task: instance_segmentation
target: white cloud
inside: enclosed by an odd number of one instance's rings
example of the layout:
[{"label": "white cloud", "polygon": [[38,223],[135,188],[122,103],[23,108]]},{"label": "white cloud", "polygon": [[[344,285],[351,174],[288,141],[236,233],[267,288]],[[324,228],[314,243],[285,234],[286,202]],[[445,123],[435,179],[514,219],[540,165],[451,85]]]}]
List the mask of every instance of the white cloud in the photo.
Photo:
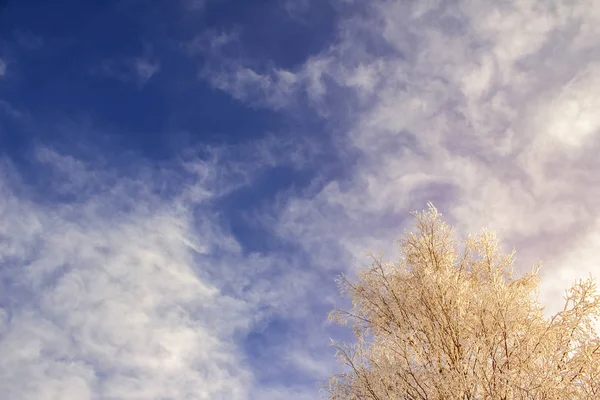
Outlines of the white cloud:
[{"label": "white cloud", "polygon": [[[81,203],[60,205],[41,205],[16,196],[9,185],[3,182],[0,235],[3,239],[0,250],[5,286],[0,302],[2,309],[0,345],[3,356],[0,362],[0,390],[11,399],[101,398],[124,399],[192,398],[199,399],[226,398],[245,399],[247,388],[252,386],[252,375],[235,349],[233,338],[235,331],[247,329],[251,317],[248,304],[222,295],[217,287],[200,278],[199,272],[204,268],[193,259],[197,251],[209,252],[221,240],[217,231],[204,231],[195,236],[187,208],[137,192],[136,208],[127,210],[120,209],[122,200],[137,185],[135,181],[120,180],[107,194],[98,194]],[[98,179],[93,172],[71,169],[75,182]],[[54,153],[44,161],[53,163],[62,157]]]},{"label": "white cloud", "polygon": [[6,63],[3,59],[0,58],[0,77],[3,77],[6,73],[7,64]]},{"label": "white cloud", "polygon": [[229,31],[216,32],[208,31],[181,46],[189,56],[202,56],[204,63],[199,75],[215,88],[229,94],[234,98],[253,106],[269,108],[279,110],[290,105],[297,94],[299,76],[291,71],[283,69],[266,69],[263,73],[250,66],[251,62],[243,57],[240,53],[242,31],[236,29]]},{"label": "white cloud", "polygon": [[265,106],[277,110],[287,106],[290,102],[294,93],[297,78],[293,73],[283,70],[276,70],[269,74],[261,74],[256,72],[250,68],[240,65],[232,65],[227,72],[216,73],[212,71],[207,71],[203,73],[209,80],[213,87],[229,93],[232,97],[254,105]]},{"label": "white cloud", "polygon": [[600,88],[600,64],[590,64],[570,80],[565,86],[559,88],[557,93],[547,93],[554,100],[549,104],[545,103],[541,106],[548,108],[540,112],[538,129],[548,132],[549,136],[555,138],[560,142],[557,146],[566,145],[578,147],[583,145],[600,130],[600,117],[597,112],[600,107],[600,97],[597,93]]}]

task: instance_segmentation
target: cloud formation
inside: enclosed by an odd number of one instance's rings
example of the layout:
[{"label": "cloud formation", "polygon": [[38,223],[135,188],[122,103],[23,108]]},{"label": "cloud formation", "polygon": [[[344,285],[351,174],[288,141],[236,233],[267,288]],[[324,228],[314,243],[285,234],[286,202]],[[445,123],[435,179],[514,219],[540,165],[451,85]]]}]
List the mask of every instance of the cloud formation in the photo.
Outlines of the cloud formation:
[{"label": "cloud formation", "polygon": [[[4,181],[2,185],[1,252],[3,280],[0,345],[4,356],[0,366],[0,384],[2,392],[11,399],[101,398],[110,399],[140,398],[145,399],[192,397],[202,399],[218,397],[241,399],[251,378],[235,351],[232,338],[236,330],[245,328],[249,317],[247,304],[221,295],[218,289],[198,276],[198,270],[203,268],[194,259],[195,255],[209,253],[216,242],[225,243],[215,231],[192,234],[188,209],[174,200],[164,202],[156,192],[156,174],[150,182],[142,169],[132,176],[122,179],[104,171],[96,171],[68,157],[64,157],[47,149],[40,149],[38,158],[50,168],[57,169],[56,182],[69,182],[61,191],[74,192],[94,188],[87,199],[75,203],[40,205],[15,192],[28,193],[23,183],[12,185]],[[194,195],[194,200],[201,204],[207,197]],[[10,165],[5,162],[3,174],[10,174]]]},{"label": "cloud formation", "polygon": [[[439,2],[411,4],[398,1],[373,2],[366,11],[340,22],[337,42],[290,73],[298,88],[294,93],[305,91],[314,109],[329,121],[341,121],[346,128],[337,151],[359,157],[348,159],[348,175],[343,181],[332,181],[312,199],[291,199],[276,226],[277,232],[300,242],[318,259],[347,251],[359,259],[365,245],[391,251],[390,238],[400,235],[408,211],[422,209],[431,200],[465,233],[487,227],[497,231],[507,247],[516,247],[523,270],[540,258],[546,263],[544,295],[550,309],[557,305],[547,293],[560,291],[585,271],[564,262],[566,256],[582,252],[586,241],[597,234],[598,163],[594,155],[598,150],[599,123],[596,113],[600,48],[594,38],[600,9],[592,0],[574,3],[533,1],[492,4],[484,2]],[[223,89],[235,93],[246,86],[248,78]],[[264,75],[244,75],[259,83]]]},{"label": "cloud formation", "polygon": [[[0,391],[11,399],[131,399],[225,398],[306,399],[310,393],[303,385],[278,383],[260,384],[260,367],[275,377],[285,374],[312,377],[315,371],[323,373],[323,365],[308,360],[301,333],[287,334],[287,340],[270,359],[248,359],[243,346],[259,346],[244,339],[250,332],[270,329],[270,319],[294,317],[307,327],[313,324],[307,314],[312,304],[304,299],[318,284],[319,272],[302,267],[301,262],[280,251],[267,254],[248,254],[219,218],[219,200],[251,184],[255,178],[276,162],[286,143],[266,140],[242,151],[242,158],[232,159],[227,148],[206,149],[174,164],[155,166],[140,158],[128,159],[130,168],[106,168],[116,162],[100,158],[85,160],[60,153],[48,147],[36,147],[34,155],[38,167],[45,169],[52,186],[40,189],[30,186],[9,160],[4,159],[1,167],[0,250],[1,275],[0,298],[0,349],[4,355],[0,365]],[[289,165],[302,165],[306,156],[297,150],[286,153]],[[305,311],[295,310],[298,304],[304,304]],[[297,350],[288,353],[290,344]]]},{"label": "cloud formation", "polygon": [[[352,142],[365,151],[367,169],[360,175],[369,188],[349,193],[344,197],[362,205],[373,204],[373,211],[395,206],[404,211],[422,208],[423,201],[432,200],[458,223],[463,232],[476,230],[483,226],[492,228],[529,263],[534,256],[545,261],[546,290],[562,289],[584,272],[575,265],[561,265],[563,255],[581,252],[579,238],[594,234],[599,211],[597,204],[597,162],[593,156],[598,146],[598,124],[591,110],[596,100],[598,45],[578,28],[595,24],[600,9],[594,2],[579,2],[575,7],[545,2],[517,2],[491,6],[481,3],[465,2],[450,6],[408,7],[400,3],[386,3],[376,8],[383,39],[397,50],[397,56],[387,60],[378,78],[382,85],[373,104],[356,122],[356,128],[350,135]],[[559,270],[568,270],[569,279],[555,280],[552,275]],[[411,137],[412,145],[401,144],[403,135]],[[546,297],[549,308],[555,305],[554,301]]]},{"label": "cloud formation", "polygon": [[[0,163],[0,264],[0,391],[11,399],[216,399],[314,399],[316,380],[336,370],[328,346],[328,336],[345,335],[325,322],[327,311],[342,303],[332,282],[334,275],[366,263],[365,249],[382,250],[390,259],[395,253],[393,241],[410,225],[409,211],[420,210],[431,200],[463,234],[487,227],[497,231],[506,248],[516,248],[521,272],[540,259],[544,262],[542,299],[552,312],[561,291],[575,279],[596,273],[595,251],[600,235],[598,139],[600,94],[600,6],[593,1],[433,2],[378,1],[367,3],[334,1],[339,17],[335,39],[294,68],[254,58],[242,51],[244,36],[232,30],[202,32],[183,48],[194,64],[200,62],[200,79],[252,109],[266,108],[294,121],[306,116],[317,121],[315,131],[298,138],[272,131],[260,139],[199,149],[180,149],[179,159],[160,164],[135,156],[120,160],[75,156],[38,142],[31,156],[49,185],[36,186],[7,158]],[[121,80],[143,84],[162,69],[157,57],[131,57],[122,62],[110,61],[103,72]],[[304,174],[306,183],[268,187],[272,171],[289,171],[280,181]],[[302,13],[319,2],[301,2],[297,9],[283,3],[290,13]],[[234,216],[250,233],[239,235],[232,228]],[[270,245],[252,247],[248,243],[259,237]]]}]

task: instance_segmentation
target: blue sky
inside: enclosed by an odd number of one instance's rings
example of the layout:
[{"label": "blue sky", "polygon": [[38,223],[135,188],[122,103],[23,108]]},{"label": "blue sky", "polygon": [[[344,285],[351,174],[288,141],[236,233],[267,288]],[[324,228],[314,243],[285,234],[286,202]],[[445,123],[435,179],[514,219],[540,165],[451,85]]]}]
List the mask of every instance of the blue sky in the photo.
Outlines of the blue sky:
[{"label": "blue sky", "polygon": [[328,311],[348,304],[338,294],[333,278],[367,264],[366,249],[381,252],[390,260],[397,254],[394,242],[411,224],[410,213],[432,201],[462,235],[485,227],[497,231],[505,247],[517,251],[519,272],[543,260],[541,299],[552,312],[562,291],[576,278],[597,274],[595,251],[600,243],[599,171],[600,127],[600,6],[594,1],[433,1],[429,2],[330,0],[25,1],[0,1],[0,355],[0,391],[5,399],[221,399],[318,399],[319,382],[338,370],[329,339],[348,340],[350,332],[327,323]]}]

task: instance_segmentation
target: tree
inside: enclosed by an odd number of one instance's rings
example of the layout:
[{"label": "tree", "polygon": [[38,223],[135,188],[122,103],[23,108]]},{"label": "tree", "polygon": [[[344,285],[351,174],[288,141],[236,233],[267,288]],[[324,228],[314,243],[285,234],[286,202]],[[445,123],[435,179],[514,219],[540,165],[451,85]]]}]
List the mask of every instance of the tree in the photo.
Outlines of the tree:
[{"label": "tree", "polygon": [[481,234],[467,237],[460,246],[453,230],[443,222],[437,210],[430,203],[428,212],[416,213],[416,233],[407,233],[400,242],[401,258],[395,263],[385,263],[380,257],[372,256],[373,262],[370,268],[362,270],[354,282],[343,276],[338,280],[341,290],[352,298],[352,311],[333,311],[329,318],[342,325],[352,323],[357,343],[349,345],[335,343],[338,358],[346,367],[346,372],[330,377],[328,388],[329,399],[413,400],[480,399],[545,399],[600,399],[600,340],[592,324],[600,314],[600,299],[592,278],[577,283],[566,292],[564,309],[549,319],[544,317],[543,308],[538,300],[538,268],[518,279],[513,278],[514,253],[503,254],[493,233],[484,230]]}]

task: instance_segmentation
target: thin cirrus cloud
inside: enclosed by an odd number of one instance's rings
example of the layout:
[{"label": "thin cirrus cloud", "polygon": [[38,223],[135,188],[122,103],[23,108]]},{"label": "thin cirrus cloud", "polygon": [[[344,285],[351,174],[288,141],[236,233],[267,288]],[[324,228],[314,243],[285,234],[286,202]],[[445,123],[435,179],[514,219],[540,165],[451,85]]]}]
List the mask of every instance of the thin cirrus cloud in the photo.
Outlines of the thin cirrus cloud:
[{"label": "thin cirrus cloud", "polygon": [[290,105],[297,89],[297,76],[293,73],[279,68],[258,72],[252,68],[244,65],[245,57],[241,50],[243,33],[239,29],[225,32],[217,32],[211,31],[203,33],[181,46],[190,57],[199,56],[204,57],[204,64],[201,68],[199,74],[200,78],[207,81],[216,89],[226,92],[235,99],[257,107],[265,107],[278,110]]},{"label": "thin cirrus cloud", "polygon": [[[332,280],[335,274],[365,263],[366,248],[395,255],[394,241],[410,223],[409,214],[432,201],[463,234],[487,227],[497,231],[506,248],[516,247],[520,272],[538,260],[544,261],[542,300],[553,312],[558,296],[572,280],[595,273],[600,227],[598,199],[598,152],[600,63],[600,6],[593,1],[435,2],[378,1],[362,5],[351,1],[332,1],[339,14],[334,39],[296,65],[284,67],[244,50],[244,31],[208,30],[182,47],[188,60],[201,60],[199,79],[255,110],[263,107],[288,120],[315,119],[318,132],[295,136],[271,131],[262,137],[200,150],[180,149],[180,157],[159,164],[140,156],[129,157],[126,164],[75,156],[38,143],[32,156],[51,184],[40,194],[6,157],[0,165],[0,256],[2,261],[0,295],[0,391],[11,399],[305,399],[317,397],[317,380],[337,370],[327,340],[347,335],[325,323],[327,311],[342,304]],[[129,81],[145,82],[158,72],[154,62],[135,64],[133,57],[124,70]],[[304,13],[317,2],[305,2],[292,13]],[[310,177],[297,185],[299,175]],[[281,186],[268,182],[276,176]]]},{"label": "thin cirrus cloud", "polygon": [[146,57],[135,57],[121,60],[105,60],[98,66],[92,69],[93,72],[104,76],[108,78],[113,78],[125,83],[132,83],[143,86],[145,84],[155,75],[160,72],[161,67],[159,61]]}]

